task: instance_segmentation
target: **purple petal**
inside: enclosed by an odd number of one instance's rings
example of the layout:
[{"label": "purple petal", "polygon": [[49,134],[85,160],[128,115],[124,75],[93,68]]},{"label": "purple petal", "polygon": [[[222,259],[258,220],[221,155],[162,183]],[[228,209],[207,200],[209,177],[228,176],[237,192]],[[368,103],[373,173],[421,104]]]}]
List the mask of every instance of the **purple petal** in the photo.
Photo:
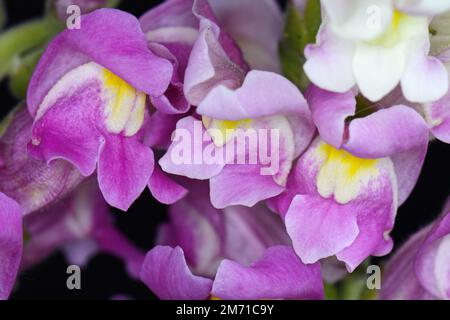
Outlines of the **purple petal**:
[{"label": "purple petal", "polygon": [[364,118],[356,119],[351,122],[349,126],[349,140],[345,143],[344,148],[353,154],[361,157],[378,158],[390,156],[394,164],[395,170],[397,177],[399,204],[400,205],[404,202],[412,191],[418,179],[427,152],[429,135],[427,126],[422,117],[415,111],[411,108],[400,105],[381,110]]},{"label": "purple petal", "polygon": [[1,193],[0,194],[0,201],[1,205],[0,216],[0,287],[0,300],[4,300],[8,298],[13,288],[18,270],[20,265],[22,255],[23,245],[22,216],[22,211],[19,205],[13,200]]},{"label": "purple petal", "polygon": [[212,285],[212,280],[205,278],[196,276],[192,274],[187,265],[184,256],[183,250],[179,247],[174,248],[158,246],[148,252],[141,270],[141,279],[149,288],[154,293],[161,299],[166,300],[170,299],[177,300],[202,300],[208,298],[210,294]]},{"label": "purple petal", "polygon": [[140,28],[138,20],[130,14],[114,9],[100,9],[82,17],[80,30],[67,30],[60,34],[49,46],[39,63],[30,82],[28,93],[28,106],[31,114],[35,115],[39,106],[47,93],[64,74],[78,66],[89,61],[93,61],[103,66],[129,83],[134,87],[152,96],[161,96],[167,88],[172,77],[173,68],[170,62],[155,55],[148,49],[146,37]]},{"label": "purple petal", "polygon": [[210,5],[208,0],[194,0],[193,12],[195,16],[199,19],[200,23],[200,31],[204,26],[208,27],[217,28],[213,26],[216,25],[218,29],[219,33],[218,40],[230,59],[243,70],[246,71],[248,70],[248,66],[244,60],[241,49],[225,30],[220,30],[222,27]]},{"label": "purple petal", "polygon": [[178,121],[173,141],[166,154],[160,159],[159,163],[162,169],[167,173],[184,176],[193,179],[205,180],[217,175],[221,172],[225,164],[223,160],[216,163],[208,163],[201,158],[206,148],[216,150],[219,154],[223,154],[221,148],[216,148],[211,138],[207,135],[208,139],[203,139],[205,133],[205,129],[201,121],[197,120],[193,117],[189,116]]},{"label": "purple petal", "polygon": [[91,258],[93,258],[98,252],[98,247],[97,243],[93,240],[88,238],[89,239],[83,239],[76,241],[70,242],[63,246],[62,249],[65,256],[67,263],[73,265],[77,265],[82,268],[86,268]]},{"label": "purple petal", "polygon": [[306,95],[308,103],[311,109],[313,120],[317,127],[320,135],[323,140],[337,148],[341,148],[345,138],[346,126],[345,122],[347,118],[355,114],[356,108],[356,102],[353,91],[349,91],[341,94],[323,90],[312,84],[308,89]]},{"label": "purple petal", "polygon": [[[180,246],[183,250],[189,265],[196,274],[200,275],[213,277],[217,269],[218,264],[223,257],[224,219],[223,213],[212,207],[209,201],[208,187],[206,182],[191,184],[190,189],[193,191],[188,194],[186,198],[169,207],[170,222],[169,226],[171,231],[172,246]],[[171,243],[166,241],[157,243],[160,244],[168,245]]]},{"label": "purple petal", "polygon": [[102,88],[98,75],[99,68],[92,64],[86,64],[69,73],[58,85],[52,88],[35,119],[32,131],[31,141],[29,145],[29,150],[32,155],[48,162],[60,158],[71,162],[85,176],[89,176],[95,171],[98,155],[98,151],[103,139],[95,124],[97,119],[101,118],[103,102],[101,97],[98,93]]},{"label": "purple petal", "polygon": [[434,136],[440,140],[446,143],[450,143],[450,89],[445,96],[439,100],[431,104],[426,104],[424,109],[428,123]]},{"label": "purple petal", "polygon": [[369,255],[384,255],[392,249],[392,243],[387,234],[392,229],[397,206],[395,173],[392,162],[387,158],[375,160],[357,158],[342,150],[337,150],[317,139],[308,150],[299,160],[293,177],[288,182],[288,191],[284,199],[279,199],[276,203],[278,208],[283,209],[293,193],[297,194],[287,212],[285,219],[287,230],[293,242],[294,249],[305,263],[315,262],[320,259],[335,255],[340,260],[346,263],[347,267],[350,272]]},{"label": "purple petal", "polygon": [[0,173],[0,189],[7,195],[18,202],[23,210],[23,214],[26,215],[43,207],[57,201],[65,196],[77,186],[83,178],[75,168],[70,164],[61,160],[55,161],[48,165],[43,161],[37,160],[31,157],[27,151],[27,145],[31,138],[32,120],[26,108],[24,107],[13,111],[8,122],[0,139],[0,156],[1,160]]},{"label": "purple petal", "polygon": [[143,15],[140,19],[140,21],[142,28],[146,33],[151,30],[155,30],[168,27],[190,27],[196,29],[198,28],[198,21],[192,12],[193,0],[168,0],[152,9]]},{"label": "purple petal", "polygon": [[405,202],[413,190],[417,182],[422,169],[425,158],[427,153],[428,147],[428,143],[425,143],[403,153],[399,153],[390,157],[393,163],[397,179],[398,197],[398,204],[399,206]]},{"label": "purple petal", "polygon": [[229,207],[222,211],[213,208],[209,200],[209,192],[206,182],[196,183],[191,183],[189,187],[192,191],[186,197],[169,208],[170,224],[163,226],[159,244],[166,245],[179,246],[184,250],[188,264],[196,274],[213,277],[221,260],[225,257],[245,265],[252,263],[261,258],[267,248],[276,245],[288,245],[290,241],[280,217],[269,211],[264,205],[258,205],[252,208],[237,206]]},{"label": "purple petal", "polygon": [[219,208],[224,208],[233,205],[241,205],[250,207],[254,206],[257,202],[276,196],[285,189],[274,181],[273,176],[261,174],[261,166],[257,165],[236,165],[228,165],[224,167],[220,174],[210,179],[211,197],[211,201],[214,207]]},{"label": "purple petal", "polygon": [[139,196],[147,185],[154,168],[154,157],[151,149],[141,144],[137,137],[126,137],[114,135],[108,135],[100,152],[98,167],[98,179],[100,188],[107,202],[113,206],[126,211]]},{"label": "purple petal", "polygon": [[300,91],[290,81],[283,77],[274,73],[261,71],[250,71],[247,75],[241,87],[235,90],[224,85],[218,85],[210,91],[203,101],[198,106],[197,112],[202,115],[217,119],[226,120],[240,120],[250,118],[255,118],[279,114],[298,114],[309,118],[309,112],[306,101]]},{"label": "purple petal", "polygon": [[[61,248],[65,249],[77,243],[85,241],[88,242],[92,240],[90,236],[95,228],[96,215],[107,217],[107,206],[101,195],[94,177],[86,180],[67,197],[62,200],[51,205],[43,210],[34,212],[24,218],[24,226],[29,238],[25,245],[24,256],[22,263],[22,268],[27,269],[37,264],[52,253]],[[103,218],[103,223],[112,223],[108,220]],[[84,248],[92,251],[91,247]],[[79,258],[82,254],[77,254]]]},{"label": "purple petal", "polygon": [[27,216],[25,220],[25,227],[30,239],[26,243],[22,265],[25,270],[32,267],[57,250],[62,248],[70,262],[74,260],[82,265],[87,263],[89,258],[100,251],[114,255],[125,262],[129,273],[133,277],[138,278],[145,254],[133,245],[114,227],[107,203],[104,200],[94,178],[90,178],[78,187],[70,196],[46,209]]},{"label": "purple petal", "polygon": [[432,297],[420,284],[415,274],[413,262],[417,254],[417,252],[429,229],[429,227],[417,233],[406,242],[395,254],[387,263],[383,272],[383,284],[380,293],[380,299],[385,300],[426,300],[432,298]]},{"label": "purple petal", "polygon": [[415,263],[415,270],[419,283],[431,294],[440,299],[450,299],[450,213],[448,213],[437,221],[428,234],[426,238],[418,251]]},{"label": "purple petal", "polygon": [[159,165],[156,165],[152,174],[149,181],[148,186],[153,196],[160,202],[164,204],[172,204],[178,201],[184,197],[188,192],[188,190],[173,180],[160,169]]},{"label": "purple petal", "polygon": [[250,65],[252,69],[273,71],[277,73],[280,69],[278,54],[278,44],[282,36],[283,20],[282,13],[276,2],[272,0],[261,0],[256,6],[253,0],[210,0],[211,5],[223,27],[238,44],[242,50],[245,59]]},{"label": "purple petal", "polygon": [[349,137],[347,142],[345,143],[344,148],[356,156],[366,158],[380,158],[393,155],[397,153],[402,153],[412,149],[426,145],[428,141],[428,129],[426,124],[422,117],[415,111],[411,108],[402,105],[398,105],[385,109],[380,110],[366,117],[353,120],[349,126]]},{"label": "purple petal", "polygon": [[163,96],[157,97],[151,97],[152,105],[159,110],[168,114],[175,114],[186,113],[191,106],[184,96],[182,79],[184,75],[184,70],[179,70],[180,68],[177,57],[174,55],[165,47],[156,43],[150,43],[149,48],[157,55],[172,62],[174,70],[174,73],[170,84]]},{"label": "purple petal", "polygon": [[143,143],[151,147],[160,149],[167,150],[171,143],[171,136],[172,132],[176,129],[176,125],[178,121],[184,117],[183,115],[170,115],[163,113],[159,111],[155,111],[150,117],[149,120],[144,122],[143,135]]},{"label": "purple petal", "polygon": [[[238,62],[233,60],[236,50],[231,50],[233,47],[232,42],[209,17],[205,18],[206,15],[212,15],[212,12],[207,2],[203,1],[195,1],[194,10],[201,20],[199,35],[193,47],[185,75],[184,84],[185,84],[184,91],[189,102],[193,105],[197,106],[214,86],[221,84],[231,88],[236,88],[242,83],[246,70],[241,67]],[[230,46],[225,46],[223,41],[230,44]]]},{"label": "purple petal", "polygon": [[230,260],[224,260],[219,267],[213,286],[212,295],[224,299],[246,300],[269,299],[322,299],[324,295],[323,290],[323,286],[319,264],[307,265],[303,264],[292,249],[291,247],[283,246],[276,246],[268,249],[265,254],[260,260],[249,267],[242,266],[237,263]]},{"label": "purple petal", "polygon": [[[416,299],[424,300],[441,299],[450,299],[450,257],[449,253],[450,237],[450,214],[445,214],[435,222],[419,231],[410,238],[396,253],[387,263],[384,272],[383,286],[380,295],[381,299]],[[448,207],[444,212],[448,212]]]},{"label": "purple petal", "polygon": [[152,96],[159,96],[166,90],[172,76],[173,68],[169,61],[156,56],[148,49],[146,39],[140,27],[139,21],[133,16],[123,11],[112,9],[100,9],[84,17],[81,22],[83,27],[79,30],[70,30],[65,33],[69,44],[115,74],[129,83],[135,88]]},{"label": "purple petal", "polygon": [[291,238],[296,252],[304,263],[315,263],[320,259],[334,255],[350,245],[351,245],[358,235],[359,231],[357,220],[357,212],[354,207],[337,204],[333,199],[324,199],[319,196],[301,195],[297,195],[293,200],[285,217],[287,231]]},{"label": "purple petal", "polygon": [[224,246],[225,256],[229,259],[243,265],[249,265],[262,258],[267,248],[278,245],[290,245],[291,243],[284,226],[279,216],[269,211],[266,206],[261,203],[251,208],[240,206],[234,206],[224,209],[222,213],[225,229]]}]

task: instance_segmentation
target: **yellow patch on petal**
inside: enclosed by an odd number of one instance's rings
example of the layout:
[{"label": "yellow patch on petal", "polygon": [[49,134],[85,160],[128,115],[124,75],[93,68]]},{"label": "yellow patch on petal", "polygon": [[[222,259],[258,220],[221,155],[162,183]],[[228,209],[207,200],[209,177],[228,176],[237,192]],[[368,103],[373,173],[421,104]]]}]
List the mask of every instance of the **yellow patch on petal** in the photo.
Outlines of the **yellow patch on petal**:
[{"label": "yellow patch on petal", "polygon": [[378,159],[365,159],[356,157],[344,150],[339,150],[327,144],[321,143],[315,151],[315,155],[319,157],[323,162],[321,167],[318,173],[316,182],[318,191],[322,197],[327,198],[333,195],[336,201],[341,204],[345,204],[355,199],[359,194],[361,187],[367,185],[370,180],[378,175],[379,171],[377,167]]},{"label": "yellow patch on petal", "polygon": [[240,128],[245,129],[249,129],[252,121],[251,119],[247,119],[235,121],[227,120],[218,120],[203,116],[202,119],[204,125],[211,137],[214,143],[218,148],[224,145],[232,138],[235,131]]},{"label": "yellow patch on petal", "polygon": [[397,45],[406,40],[413,38],[418,38],[420,39],[425,36],[428,36],[428,21],[427,17],[413,16],[407,14],[399,11],[398,10],[394,10],[392,19],[390,24],[385,31],[381,35],[374,39],[367,42],[369,44],[376,46],[381,46],[387,48],[391,48]]},{"label": "yellow patch on petal", "polygon": [[146,102],[146,94],[142,93],[138,93],[136,100],[135,105],[129,116],[127,123],[125,127],[125,135],[127,136],[131,136],[137,133],[142,126],[142,125],[144,121]]},{"label": "yellow patch on petal", "polygon": [[125,135],[130,136],[136,133],[142,125],[144,119],[146,96],[144,93],[140,92],[118,76],[106,69],[103,69],[103,82],[105,89],[105,94],[107,98],[107,102],[105,110],[106,116],[106,126],[109,131],[117,134],[125,131]]}]

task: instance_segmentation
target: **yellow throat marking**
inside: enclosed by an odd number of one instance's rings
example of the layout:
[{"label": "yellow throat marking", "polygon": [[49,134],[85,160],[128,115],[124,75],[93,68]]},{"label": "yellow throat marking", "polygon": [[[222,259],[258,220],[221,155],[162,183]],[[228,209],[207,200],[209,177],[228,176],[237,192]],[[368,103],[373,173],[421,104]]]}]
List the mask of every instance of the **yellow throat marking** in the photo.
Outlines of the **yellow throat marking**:
[{"label": "yellow throat marking", "polygon": [[145,93],[140,92],[118,76],[106,69],[103,69],[103,82],[108,101],[105,109],[106,115],[106,126],[111,133],[119,133],[124,132],[126,136],[134,135],[142,126],[144,119],[146,101],[146,97]]},{"label": "yellow throat marking", "polygon": [[384,32],[376,38],[367,42],[368,44],[376,46],[381,46],[385,48],[392,48],[406,40],[428,35],[428,20],[426,17],[416,16],[412,16],[405,13],[399,11],[395,9],[393,13],[393,16],[391,21]]},{"label": "yellow throat marking", "polygon": [[203,116],[202,119],[204,125],[211,137],[214,143],[218,148],[226,144],[229,140],[233,138],[234,133],[238,128],[246,129],[250,128],[252,120],[248,119],[234,121],[228,120],[218,120]]},{"label": "yellow throat marking", "polygon": [[339,150],[327,144],[323,143],[317,147],[315,153],[323,162],[317,176],[316,181],[319,194],[323,197],[327,198],[333,195],[336,201],[341,204],[345,204],[356,198],[359,194],[362,187],[367,185],[370,180],[378,175],[379,171],[377,167],[378,159],[365,159],[356,157],[344,150]]}]

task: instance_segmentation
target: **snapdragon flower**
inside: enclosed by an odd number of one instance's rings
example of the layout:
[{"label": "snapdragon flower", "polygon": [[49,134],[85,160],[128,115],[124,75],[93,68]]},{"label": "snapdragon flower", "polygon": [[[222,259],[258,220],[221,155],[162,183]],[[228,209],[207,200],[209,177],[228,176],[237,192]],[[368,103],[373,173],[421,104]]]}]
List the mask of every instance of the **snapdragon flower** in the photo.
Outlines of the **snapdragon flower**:
[{"label": "snapdragon flower", "polygon": [[304,70],[312,82],[323,89],[341,93],[345,92],[356,86],[367,99],[377,101],[383,98],[397,86],[401,86],[404,95],[408,101],[424,103],[440,99],[448,90],[448,73],[441,61],[435,57],[429,55],[430,45],[429,24],[432,16],[450,10],[450,0],[428,1],[379,0],[375,1],[357,0],[323,0],[322,4],[323,18],[321,27],[317,37],[317,44],[306,47],[305,54],[307,60]]},{"label": "snapdragon flower", "polygon": [[[290,81],[275,73],[267,71],[249,70],[247,65],[235,44],[220,27],[207,1],[194,1],[194,13],[200,21],[200,30],[189,59],[184,82],[185,95],[201,117],[192,116],[181,119],[177,124],[177,130],[187,132],[194,138],[198,120],[202,121],[200,136],[204,137],[199,150],[195,149],[194,153],[221,155],[236,144],[236,139],[243,130],[264,130],[268,132],[278,131],[279,141],[272,140],[271,148],[278,151],[278,170],[270,175],[261,175],[262,161],[250,164],[232,163],[237,162],[235,157],[224,156],[213,163],[175,163],[174,158],[180,145],[175,140],[159,163],[165,172],[185,176],[192,179],[209,180],[211,188],[211,201],[216,208],[223,208],[230,205],[241,205],[252,206],[259,201],[275,196],[283,191],[293,160],[300,155],[309,143],[314,132],[309,110],[302,94]],[[257,154],[260,147],[259,143],[244,152]]]},{"label": "snapdragon flower", "polygon": [[115,225],[108,206],[104,200],[96,183],[95,179],[89,178],[81,184],[70,194],[65,198],[45,208],[27,215],[24,219],[25,241],[21,269],[26,270],[33,267],[58,250],[62,250],[69,264],[74,264],[82,267],[86,266],[92,256],[98,253],[108,253],[123,261],[130,276],[138,279],[145,253],[132,244],[118,229]]},{"label": "snapdragon flower", "polygon": [[23,235],[22,230],[22,211],[19,205],[12,199],[0,192],[0,258],[0,300],[4,300],[8,298],[13,288],[17,274],[19,270],[22,255],[23,245],[22,239]]},{"label": "snapdragon flower", "polygon": [[69,262],[84,266],[90,257],[97,252],[107,252],[123,260],[126,264],[130,275],[137,279],[145,254],[132,245],[119,231],[114,225],[107,204],[103,199],[94,178],[84,179],[74,166],[63,160],[55,160],[49,165],[44,161],[35,159],[28,154],[27,146],[31,136],[33,121],[25,106],[19,106],[12,111],[1,125],[0,152],[2,163],[0,170],[0,187],[3,212],[0,231],[2,262],[0,269],[0,298],[7,298],[15,281],[17,271],[31,268],[58,250],[63,250]]},{"label": "snapdragon flower", "polygon": [[278,197],[268,200],[271,207],[283,217],[295,250],[304,263],[313,263],[321,259],[336,255],[337,259],[345,263],[349,271],[353,271],[360,263],[370,255],[381,256],[391,252],[393,243],[388,234],[393,228],[397,209],[409,196],[419,176],[428,146],[428,127],[421,115],[409,107],[400,105],[384,108],[382,106],[374,107],[374,112],[366,116],[356,113],[357,104],[353,90],[343,94],[325,91],[313,85],[308,89],[307,96],[312,112],[314,121],[320,134],[299,159],[288,180],[286,191]]},{"label": "snapdragon flower", "polygon": [[448,202],[443,211],[442,215],[430,225],[425,227],[416,233],[404,244],[399,249],[394,256],[389,259],[384,270],[383,277],[383,285],[380,294],[380,299],[393,300],[437,300],[441,299],[450,300],[450,207]]},{"label": "snapdragon flower", "polygon": [[2,131],[0,135],[0,156],[1,160],[0,173],[0,191],[4,193],[16,201],[21,207],[24,216],[52,204],[62,199],[75,189],[83,179],[82,175],[69,163],[63,160],[53,161],[49,166],[43,161],[34,158],[27,152],[27,146],[31,138],[33,120],[29,114],[25,106],[21,105],[13,110],[2,123]]},{"label": "snapdragon flower", "polygon": [[[430,127],[432,133],[437,139],[450,144],[450,90],[448,90],[442,98],[434,102],[424,103],[422,107],[426,119]],[[430,26],[433,32],[433,36],[431,38],[431,53],[444,64],[447,70],[450,70],[450,39],[449,35],[450,19],[450,14],[449,12],[436,16],[433,19]]]},{"label": "snapdragon flower", "polygon": [[162,226],[157,246],[148,252],[141,270],[141,280],[161,299],[206,299],[211,298],[232,299],[323,299],[323,288],[319,264],[304,265],[293,251],[280,219],[261,205],[251,208],[236,206],[220,210],[213,208],[208,202],[207,184],[202,182],[191,185],[196,190],[178,203],[170,207],[170,222]]},{"label": "snapdragon flower", "polygon": [[82,17],[80,30],[66,30],[52,41],[40,61],[31,80],[28,92],[28,109],[34,120],[30,149],[33,156],[49,162],[55,159],[64,159],[76,166],[83,176],[90,176],[96,169],[100,188],[106,200],[113,206],[126,210],[145,188],[153,172],[154,162],[152,150],[142,143],[142,128],[148,116],[147,103],[147,96],[162,97],[169,86],[173,73],[173,66],[169,60],[159,57],[149,49],[147,41],[137,19],[127,13],[112,9],[101,9]]}]

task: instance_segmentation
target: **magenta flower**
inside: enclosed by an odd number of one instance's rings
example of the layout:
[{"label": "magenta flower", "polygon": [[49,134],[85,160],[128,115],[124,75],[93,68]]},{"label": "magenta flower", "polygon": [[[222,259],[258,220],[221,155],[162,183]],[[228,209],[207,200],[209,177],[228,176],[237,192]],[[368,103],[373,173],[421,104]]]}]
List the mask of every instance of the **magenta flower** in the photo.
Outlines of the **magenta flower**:
[{"label": "magenta flower", "polygon": [[380,299],[390,299],[401,300],[405,299],[418,300],[442,299],[446,300],[450,300],[450,208],[448,202],[442,216],[436,221],[430,225],[424,228],[411,237],[396,253],[388,262],[385,268]]},{"label": "magenta flower", "polygon": [[[186,71],[185,82],[185,94],[191,104],[197,106],[196,111],[202,117],[201,122],[194,116],[183,118],[177,124],[177,131],[183,132],[192,137],[201,135],[200,150],[191,150],[196,142],[187,147],[189,153],[220,155],[215,161],[184,161],[178,164],[174,158],[184,140],[179,143],[174,142],[159,163],[165,172],[185,176],[192,179],[209,180],[211,189],[211,201],[215,207],[222,208],[232,205],[252,206],[257,202],[280,194],[283,190],[294,159],[300,155],[309,143],[314,132],[306,102],[299,90],[285,78],[272,72],[253,70],[247,73],[248,68],[235,44],[218,26],[209,6],[203,1],[195,1],[194,12],[200,20],[200,30],[192,51]],[[224,155],[226,151],[237,147],[237,140],[245,135],[248,130],[279,134],[279,140],[272,139],[270,149],[277,155],[276,168],[271,174],[260,174],[264,165],[260,159],[251,163],[239,163],[235,156]],[[261,151],[262,146],[259,142],[250,145],[245,154],[246,158]]]},{"label": "magenta flower", "polygon": [[213,208],[208,202],[207,183],[195,183],[189,187],[196,190],[178,203],[170,207],[170,222],[161,227],[157,246],[148,253],[141,271],[141,279],[160,299],[206,299],[212,296],[224,299],[277,299],[281,298],[298,299],[319,299],[324,296],[319,264],[307,266],[302,263],[289,245],[289,239],[279,218],[262,205],[250,208],[236,206],[220,210]]},{"label": "magenta flower", "polygon": [[[397,211],[409,198],[420,175],[432,136],[450,144],[450,0],[290,0],[284,14],[279,0],[166,0],[152,7],[139,18],[117,9],[102,9],[119,3],[103,0],[51,0],[43,18],[0,32],[1,51],[0,71],[17,94],[28,88],[27,97],[0,124],[0,300],[10,297],[20,270],[27,272],[58,251],[62,253],[68,262],[84,268],[95,254],[108,253],[122,261],[130,278],[142,282],[160,299],[218,300],[321,299],[328,298],[376,298],[364,289],[360,271],[350,275],[373,256],[382,257],[393,251]],[[450,207],[448,203],[441,217],[412,236],[385,264],[380,299],[450,299]],[[145,233],[154,239],[150,248],[140,249],[116,225],[109,206],[131,213],[145,203],[139,201],[130,209],[148,186],[153,199],[167,206],[167,219],[155,228],[147,225]],[[61,29],[64,22],[55,20],[76,19],[70,5],[80,6],[82,18],[52,39],[44,40]],[[109,294],[112,299],[128,298],[128,294]]]},{"label": "magenta flower", "polygon": [[312,86],[308,91],[308,97],[314,120],[321,136],[315,140],[298,161],[289,179],[286,192],[277,198],[270,200],[270,205],[282,215],[295,250],[304,263],[312,263],[335,254],[338,260],[345,262],[348,270],[352,271],[366,258],[371,255],[380,256],[389,253],[392,248],[392,241],[388,235],[393,227],[397,209],[409,196],[418,178],[428,146],[428,128],[421,116],[412,109],[401,105],[379,110],[365,117],[347,120],[356,113],[356,101],[352,92],[344,94],[331,93]]},{"label": "magenta flower", "polygon": [[[3,123],[0,141],[0,151],[2,162],[0,170],[0,186],[2,191],[4,212],[2,219],[1,239],[2,261],[0,288],[1,298],[6,298],[12,288],[19,265],[23,270],[32,267],[58,249],[63,249],[71,262],[82,266],[89,256],[99,251],[108,252],[117,256],[126,262],[131,275],[137,277],[145,255],[130,244],[114,227],[108,213],[108,207],[102,198],[96,185],[89,180],[78,186],[83,178],[71,164],[63,160],[56,160],[48,165],[43,161],[30,157],[27,152],[27,145],[31,137],[31,132],[33,123],[27,109],[20,107],[14,110]],[[22,233],[22,219],[25,227]]]},{"label": "magenta flower", "polygon": [[428,147],[428,131],[426,123],[416,111],[405,105],[391,105],[389,100],[398,100],[395,95],[386,99],[363,110],[357,110],[357,102],[352,91],[341,94],[327,92],[313,85],[308,89],[307,98],[311,109],[312,117],[322,139],[335,148],[345,150],[357,157],[373,159],[391,157],[397,174],[399,193],[399,206],[405,201],[413,189],[421,170]]},{"label": "magenta flower", "polygon": [[27,215],[46,206],[58,201],[66,196],[81,182],[83,178],[77,170],[69,163],[63,160],[57,160],[48,165],[44,161],[38,160],[30,156],[27,151],[27,146],[31,138],[31,133],[33,121],[29,114],[27,109],[23,107],[19,107],[14,110],[5,121],[3,128],[3,132],[0,137],[0,157],[2,162],[0,168],[0,190],[11,198],[18,202],[22,209],[23,214]]},{"label": "magenta flower", "polygon": [[66,198],[61,201],[55,203],[46,209],[35,212],[24,218],[24,226],[28,239],[25,243],[22,264],[22,269],[27,269],[37,264],[59,249],[63,251],[69,263],[81,266],[85,266],[91,257],[99,252],[112,254],[124,262],[130,275],[137,279],[145,254],[137,248],[115,227],[107,205],[103,199],[97,185],[93,179],[88,179]]},{"label": "magenta flower", "polygon": [[217,298],[231,300],[282,299],[323,299],[323,286],[320,274],[320,264],[304,265],[289,246],[276,246],[269,248],[261,259],[249,266],[244,266],[231,260],[222,260],[214,279],[193,275],[186,263],[182,249],[178,247],[174,248],[163,246],[157,246],[147,254],[141,273],[141,279],[160,299],[193,300],[199,300],[211,298]]},{"label": "magenta flower", "polygon": [[153,171],[153,150],[141,143],[142,127],[147,118],[147,95],[153,97],[162,97],[169,86],[173,71],[173,67],[170,61],[159,57],[149,49],[147,41],[137,20],[129,14],[114,9],[101,9],[83,17],[81,30],[66,30],[55,39],[49,46],[36,69],[30,84],[28,94],[28,108],[34,119],[30,152],[35,156],[48,162],[57,159],[65,159],[77,167],[83,176],[89,176],[97,169],[99,185],[106,200],[113,206],[126,210],[145,188]]},{"label": "magenta flower", "polygon": [[261,258],[265,250],[271,246],[291,244],[279,216],[271,212],[263,205],[258,205],[253,208],[238,206],[229,207],[222,210],[215,209],[209,202],[209,190],[207,182],[190,182],[188,188],[191,192],[183,199],[169,207],[170,222],[160,227],[157,241],[158,245],[175,247],[180,246],[183,250],[187,260],[193,271],[197,274],[212,277],[216,272],[220,261],[226,258],[231,259],[240,263],[247,265]]},{"label": "magenta flower", "polygon": [[0,300],[4,300],[8,298],[14,285],[16,276],[19,269],[23,249],[22,216],[22,211],[19,205],[15,201],[1,193],[0,194],[0,260]]}]

